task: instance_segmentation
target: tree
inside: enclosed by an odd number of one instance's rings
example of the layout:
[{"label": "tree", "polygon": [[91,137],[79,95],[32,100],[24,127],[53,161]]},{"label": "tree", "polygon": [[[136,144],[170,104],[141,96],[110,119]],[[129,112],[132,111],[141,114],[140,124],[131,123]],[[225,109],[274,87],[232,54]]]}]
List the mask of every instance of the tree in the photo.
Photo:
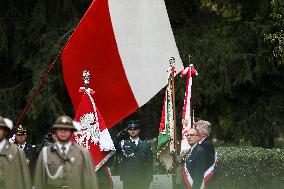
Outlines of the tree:
[{"label": "tree", "polygon": [[[58,54],[74,28],[81,18],[91,1],[62,1],[52,0],[48,1],[42,0],[29,0],[25,1],[13,0],[3,0],[0,5],[0,50],[1,72],[0,76],[1,80],[0,87],[0,105],[1,115],[16,120],[30,97],[38,86],[44,74],[57,54]],[[30,132],[35,136],[36,142],[40,141],[44,132],[51,127],[57,116],[61,114],[73,114],[72,106],[68,97],[62,78],[60,61],[51,73],[47,82],[33,103],[30,109],[25,116],[24,123]]]},{"label": "tree", "polygon": [[[191,61],[199,71],[199,75],[195,80],[194,90],[195,112],[196,117],[204,118],[212,122],[214,126],[214,134],[218,139],[239,144],[248,143],[256,146],[273,147],[275,134],[283,124],[284,89],[283,84],[283,2],[278,0],[244,0],[240,1],[232,0],[165,0],[172,26],[179,50],[185,66],[188,65],[188,53],[193,57]],[[0,60],[1,64],[0,79],[0,115],[16,120],[38,85],[44,73],[63,47],[68,38],[89,6],[91,0],[51,0],[47,1],[43,0],[2,0],[0,4]],[[41,91],[33,103],[31,108],[24,118],[24,123],[35,138],[35,143],[40,142],[43,134],[53,123],[58,115],[63,114],[74,115],[73,109],[62,79],[60,62],[58,62]],[[146,136],[154,138],[158,133],[163,97],[163,90],[158,95],[128,119],[138,117],[145,127],[144,131]],[[181,125],[181,111],[183,103],[185,83],[184,79],[176,77],[176,100],[178,125]],[[112,130],[113,134],[126,124],[123,121]]]},{"label": "tree", "polygon": [[[264,34],[270,32],[274,26],[270,19],[271,9],[269,1],[188,1],[189,6],[181,5],[184,7],[191,7],[187,14],[187,18],[183,19],[183,23],[174,27],[177,41],[183,60],[186,60],[187,56],[190,52],[193,57],[192,61],[199,70],[199,75],[196,80],[195,91],[196,110],[195,115],[213,122],[215,133],[219,139],[222,139],[228,142],[235,142],[239,144],[243,142],[251,144],[255,146],[270,147],[274,147],[274,138],[275,134],[283,124],[283,119],[281,115],[283,112],[282,108],[284,104],[283,99],[283,67],[272,61],[270,50],[263,38]],[[180,9],[175,12],[182,19],[185,14],[179,13]]]},{"label": "tree", "polygon": [[278,62],[279,64],[283,64],[284,62],[284,29],[283,31],[284,25],[284,12],[283,1],[276,0],[272,0],[270,3],[270,7],[271,11],[269,17],[270,15],[271,20],[270,21],[271,29],[271,33],[267,34],[264,35],[265,42],[267,43],[271,50],[270,54],[270,61],[274,62]]}]

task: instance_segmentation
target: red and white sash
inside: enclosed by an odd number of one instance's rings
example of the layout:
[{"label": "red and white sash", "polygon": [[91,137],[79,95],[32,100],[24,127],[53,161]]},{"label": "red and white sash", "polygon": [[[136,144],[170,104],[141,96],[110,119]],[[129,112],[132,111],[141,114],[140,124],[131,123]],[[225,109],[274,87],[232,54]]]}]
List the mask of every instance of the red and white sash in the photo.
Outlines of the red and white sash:
[{"label": "red and white sash", "polygon": [[[213,175],[215,166],[217,161],[217,152],[215,152],[215,160],[211,167],[209,167],[209,169],[205,171],[203,181],[201,186],[200,189],[205,189],[206,187],[206,183],[210,180]],[[192,189],[194,180],[192,178],[187,168],[186,163],[184,163],[183,170],[183,174],[184,180],[188,189]]]}]

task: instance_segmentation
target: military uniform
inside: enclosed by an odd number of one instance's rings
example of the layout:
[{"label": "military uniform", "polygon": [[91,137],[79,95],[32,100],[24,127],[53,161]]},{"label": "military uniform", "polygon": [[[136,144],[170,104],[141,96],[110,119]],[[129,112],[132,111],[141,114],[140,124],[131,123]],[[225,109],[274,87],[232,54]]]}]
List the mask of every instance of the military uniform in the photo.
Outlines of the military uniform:
[{"label": "military uniform", "polygon": [[[116,147],[119,152],[121,152],[121,156],[120,177],[121,181],[123,181],[123,185],[124,189],[148,189],[153,179],[153,154],[151,150],[151,146],[150,141],[146,140],[142,140],[138,138],[138,140],[134,141],[130,139],[122,140],[120,142],[116,143]],[[132,129],[139,128],[139,125],[133,124],[129,126],[128,125],[128,129]]]},{"label": "military uniform", "polygon": [[72,142],[72,144],[66,156],[63,155],[56,144],[44,147],[38,159],[35,174],[35,183],[36,189],[59,189],[63,188],[74,189],[92,189],[96,188],[96,179],[91,158],[89,153],[87,149],[85,149],[77,144]]},{"label": "military uniform", "polygon": [[[8,140],[5,139],[1,141],[0,158],[0,189],[31,189],[31,181],[27,163],[25,155],[23,150],[19,148],[15,144],[11,144]],[[0,126],[3,127],[9,128],[10,131],[14,125],[8,124],[7,124],[4,118],[0,117]]]},{"label": "military uniform", "polygon": [[[29,166],[29,170],[31,174],[32,175],[33,175],[35,167],[36,157],[36,149],[34,145],[29,144],[25,142],[26,143],[21,144],[16,141],[15,140],[15,144],[25,152],[26,159]],[[16,129],[16,135],[27,135],[26,129],[23,128],[22,125],[18,125],[20,126]]]},{"label": "military uniform", "polygon": [[[43,147],[43,148],[38,158],[35,173],[35,185],[36,189],[93,189],[97,188],[97,182],[93,166],[92,160],[90,154],[88,150],[75,143],[71,142],[69,143],[70,145],[69,150],[65,154],[61,149],[58,142],[51,145]],[[72,119],[66,116],[63,116],[58,118],[53,128],[62,128],[75,129],[73,124]]]}]

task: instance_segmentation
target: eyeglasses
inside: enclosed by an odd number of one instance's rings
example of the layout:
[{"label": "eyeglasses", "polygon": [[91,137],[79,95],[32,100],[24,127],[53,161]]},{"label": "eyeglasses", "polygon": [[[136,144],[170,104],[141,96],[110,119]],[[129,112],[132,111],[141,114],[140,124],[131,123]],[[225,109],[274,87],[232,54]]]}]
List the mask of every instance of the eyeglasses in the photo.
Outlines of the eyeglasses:
[{"label": "eyeglasses", "polygon": [[191,137],[195,136],[199,136],[196,134],[189,134],[186,136],[191,136]]}]

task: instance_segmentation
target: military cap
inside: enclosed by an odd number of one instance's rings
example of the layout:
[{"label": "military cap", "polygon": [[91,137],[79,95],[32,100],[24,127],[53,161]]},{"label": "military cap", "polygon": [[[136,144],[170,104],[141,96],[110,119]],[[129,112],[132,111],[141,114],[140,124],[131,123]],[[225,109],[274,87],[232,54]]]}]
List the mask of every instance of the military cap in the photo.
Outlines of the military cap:
[{"label": "military cap", "polygon": [[10,130],[14,129],[13,128],[13,123],[10,119],[6,118],[4,118],[0,116],[0,127],[4,127],[9,129]]},{"label": "military cap", "polygon": [[128,125],[127,130],[134,129],[132,130],[136,129],[140,129],[140,126],[138,120],[133,120],[129,122]]},{"label": "military cap", "polygon": [[53,126],[53,129],[60,128],[74,130],[72,131],[76,131],[79,130],[75,127],[74,122],[69,116],[62,116],[58,117]]},{"label": "military cap", "polygon": [[26,135],[27,133],[25,127],[24,129],[22,125],[19,125],[16,129],[16,135]]}]

